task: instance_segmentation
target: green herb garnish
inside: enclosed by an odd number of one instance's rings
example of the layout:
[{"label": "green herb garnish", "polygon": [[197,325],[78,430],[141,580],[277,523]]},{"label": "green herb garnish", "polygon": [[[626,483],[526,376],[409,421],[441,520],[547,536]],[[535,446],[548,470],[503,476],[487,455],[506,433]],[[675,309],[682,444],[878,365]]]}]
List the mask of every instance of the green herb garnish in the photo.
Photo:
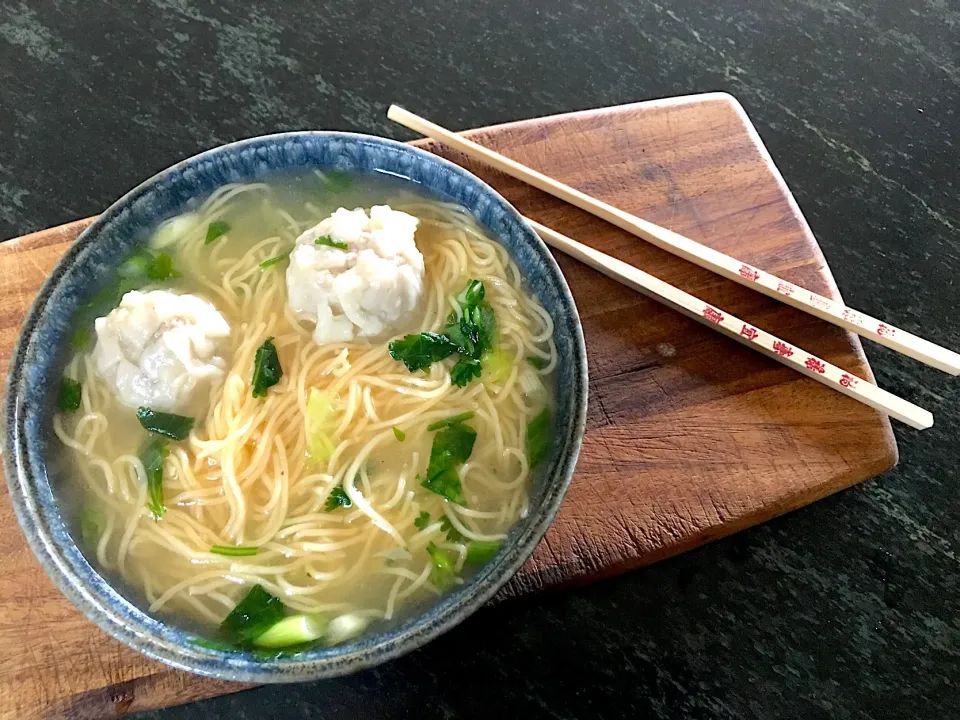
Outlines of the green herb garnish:
[{"label": "green herb garnish", "polygon": [[243,557],[256,555],[259,551],[259,548],[255,546],[235,546],[213,545],[210,549],[210,553],[231,557]]},{"label": "green herb garnish", "polygon": [[272,266],[288,258],[292,251],[288,251],[279,255],[265,260],[258,265],[262,269],[267,269]]},{"label": "green herb garnish", "polygon": [[399,340],[392,341],[389,345],[389,351],[392,358],[403,363],[412,372],[425,369],[435,362],[446,358],[458,351],[458,347],[446,336],[434,333],[427,332],[414,335],[408,335]]},{"label": "green herb garnish", "polygon": [[240,645],[245,645],[251,642],[281,620],[284,616],[284,607],[281,601],[262,588],[256,584],[226,617],[219,628],[227,639]]},{"label": "green herb garnish", "polygon": [[537,356],[527,356],[526,361],[533,367],[538,370],[544,369],[548,364],[547,360]]},{"label": "green herb garnish", "polygon": [[73,412],[79,409],[81,405],[82,395],[82,387],[80,382],[74,379],[67,377],[62,377],[61,380],[58,398],[58,406],[61,411],[66,412]]},{"label": "green herb garnish", "polygon": [[352,181],[348,173],[341,171],[331,171],[324,174],[321,181],[325,189],[332,193],[342,193],[350,188]]},{"label": "green herb garnish", "polygon": [[392,430],[394,435],[398,441],[403,442],[406,437],[406,433],[397,427],[393,427]]},{"label": "green herb garnish", "polygon": [[418,530],[422,530],[426,528],[430,523],[430,516],[428,512],[422,511],[414,521],[413,524]]},{"label": "green herb garnish", "polygon": [[550,414],[548,409],[544,408],[535,418],[528,423],[526,435],[526,449],[529,465],[532,469],[543,460],[549,452],[551,439],[550,434]]},{"label": "green herb garnish", "polygon": [[324,508],[326,512],[332,512],[341,507],[351,507],[353,502],[342,487],[338,485],[331,492],[326,500]]},{"label": "green herb garnish", "polygon": [[152,262],[146,267],[146,276],[150,281],[159,282],[174,278],[180,277],[180,273],[174,268],[171,256],[165,253],[159,253],[154,256]]},{"label": "green herb garnish", "polygon": [[137,417],[142,427],[149,432],[176,440],[181,441],[188,436],[194,425],[194,418],[175,414],[156,411],[146,407],[140,407],[137,411]]},{"label": "green herb garnish", "polygon": [[315,245],[325,246],[341,250],[347,250],[348,247],[347,243],[334,241],[331,236],[320,236],[315,241]]},{"label": "green herb garnish", "polygon": [[468,411],[436,422],[435,422],[427,426],[427,431],[435,431],[458,424],[471,419],[476,415],[473,411]]},{"label": "green herb garnish", "polygon": [[452,523],[446,515],[442,518],[441,523],[440,530],[445,533],[447,540],[454,543],[459,543],[464,541],[464,536]]},{"label": "green herb garnish", "polygon": [[434,543],[430,543],[426,549],[433,563],[433,567],[431,570],[431,581],[436,588],[442,592],[447,590],[454,585],[456,576],[454,559],[450,553],[437,547]]},{"label": "green herb garnish", "polygon": [[87,548],[92,549],[96,547],[106,528],[106,518],[101,510],[88,506],[84,506],[80,512],[79,523],[80,534],[83,542]]},{"label": "green herb garnish", "polygon": [[437,433],[434,437],[426,478],[420,483],[423,487],[460,505],[465,505],[460,477],[456,469],[470,457],[477,435],[475,430],[466,424],[458,423]]},{"label": "green herb garnish", "polygon": [[482,372],[482,366],[479,360],[462,356],[459,360],[451,369],[450,374],[451,382],[458,387],[464,387],[472,380],[480,376]]},{"label": "green herb garnish", "polygon": [[280,380],[283,373],[272,337],[265,340],[256,352],[255,357],[253,377],[251,381],[253,398],[266,397],[267,389],[277,384]]},{"label": "green herb garnish", "polygon": [[494,557],[501,547],[501,542],[497,541],[471,541],[467,547],[467,552],[465,562],[472,565],[484,564]]},{"label": "green herb garnish", "polygon": [[231,230],[231,226],[227,222],[220,220],[209,223],[207,230],[204,244],[207,246]]},{"label": "green herb garnish", "polygon": [[167,441],[164,437],[151,437],[140,448],[139,457],[146,470],[148,495],[147,507],[158,521],[166,511],[163,496],[163,463],[169,452]]}]

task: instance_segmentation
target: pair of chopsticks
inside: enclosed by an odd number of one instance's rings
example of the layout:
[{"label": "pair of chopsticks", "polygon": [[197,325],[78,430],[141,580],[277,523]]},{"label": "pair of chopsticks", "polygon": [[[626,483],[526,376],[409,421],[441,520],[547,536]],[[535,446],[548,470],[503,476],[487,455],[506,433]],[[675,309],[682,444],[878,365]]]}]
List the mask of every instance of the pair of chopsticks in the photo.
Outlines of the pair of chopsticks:
[{"label": "pair of chopsticks", "polygon": [[[960,374],[960,355],[882,321],[850,308],[842,303],[809,291],[676,233],[639,218],[592,197],[392,104],[387,113],[388,118],[418,133],[431,138],[597,216],[669,252],[734,281],[953,375]],[[724,334],[831,388],[918,429],[930,428],[934,421],[931,413],[810,353],[697,298],[630,265],[587,246],[527,218],[528,222],[547,244],[585,263],[611,278]]]}]

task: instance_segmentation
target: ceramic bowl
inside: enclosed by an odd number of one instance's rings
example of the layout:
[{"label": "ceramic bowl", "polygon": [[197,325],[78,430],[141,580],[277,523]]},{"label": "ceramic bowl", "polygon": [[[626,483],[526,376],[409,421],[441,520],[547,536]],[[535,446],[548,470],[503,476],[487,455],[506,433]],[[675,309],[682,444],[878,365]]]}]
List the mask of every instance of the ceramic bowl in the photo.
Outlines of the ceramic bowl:
[{"label": "ceramic bowl", "polygon": [[[513,207],[481,180],[454,164],[411,146],[380,138],[336,132],[296,132],[259,137],[219,147],[186,160],[154,176],[116,202],[80,235],[44,283],[26,318],[10,364],[5,402],[4,468],[13,505],[23,531],[44,569],[75,606],[107,633],[152,658],[184,670],[228,680],[263,682],[299,681],[349,673],[391,659],[420,646],[462,621],[491,597],[529,557],[557,513],[574,470],[584,430],[587,399],[587,362],[581,326],[570,290],[548,249]],[[56,390],[68,357],[72,315],[111,277],[119,260],[145,241],[160,222],[190,209],[225,183],[255,180],[284,170],[311,169],[393,173],[464,206],[509,250],[530,286],[552,316],[559,355],[556,433],[552,455],[533,484],[529,515],[516,524],[498,555],[470,580],[426,610],[386,630],[334,647],[307,651],[287,658],[264,660],[245,652],[206,649],[191,642],[195,635],[144,611],[111,585],[85,558],[74,541],[68,513],[61,514],[58,488],[63,481],[47,457],[54,443],[51,430]]]}]

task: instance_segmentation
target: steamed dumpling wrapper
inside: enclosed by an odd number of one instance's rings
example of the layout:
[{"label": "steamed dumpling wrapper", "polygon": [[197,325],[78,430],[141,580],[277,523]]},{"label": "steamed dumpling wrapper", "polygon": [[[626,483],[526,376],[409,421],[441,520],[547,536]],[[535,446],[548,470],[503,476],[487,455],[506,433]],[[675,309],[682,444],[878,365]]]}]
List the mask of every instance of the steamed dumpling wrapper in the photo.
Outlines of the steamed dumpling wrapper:
[{"label": "steamed dumpling wrapper", "polygon": [[369,214],[363,209],[349,210],[342,208],[298,237],[286,275],[288,304],[298,316],[315,323],[313,338],[317,344],[350,341],[358,337],[374,337],[401,326],[417,305],[424,286],[424,260],[414,241],[418,218],[382,205],[371,207]]},{"label": "steamed dumpling wrapper", "polygon": [[197,296],[157,290],[148,292],[131,291],[125,294],[117,308],[94,322],[97,337],[94,358],[98,372],[112,387],[121,403],[132,407],[145,406],[157,411],[183,412],[189,409],[192,401],[224,375],[224,360],[218,356],[219,341],[229,336],[231,328],[223,316],[211,303]]}]

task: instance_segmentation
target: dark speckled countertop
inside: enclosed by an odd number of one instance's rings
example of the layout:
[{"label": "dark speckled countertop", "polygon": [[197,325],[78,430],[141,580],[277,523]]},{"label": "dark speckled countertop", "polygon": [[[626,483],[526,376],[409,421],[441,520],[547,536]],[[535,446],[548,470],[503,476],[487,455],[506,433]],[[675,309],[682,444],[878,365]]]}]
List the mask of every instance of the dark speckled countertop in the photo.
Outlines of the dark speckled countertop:
[{"label": "dark speckled countertop", "polygon": [[[747,108],[812,226],[849,303],[960,349],[956,275],[960,268],[960,5],[954,0],[630,0],[471,2],[195,0],[2,2],[0,6],[0,236],[9,237],[96,213],[141,179],[185,156],[232,139],[283,129],[338,128],[407,138],[383,117],[386,105],[396,100],[454,128],[707,90],[729,90]],[[374,671],[335,681],[265,688],[143,716],[150,718],[366,717],[960,718],[960,500],[957,493],[959,382],[870,344],[867,350],[881,385],[930,408],[938,416],[935,429],[921,434],[896,426],[902,460],[898,470],[788,516],[670,561],[586,588],[525,598],[486,610],[427,648]]]}]

